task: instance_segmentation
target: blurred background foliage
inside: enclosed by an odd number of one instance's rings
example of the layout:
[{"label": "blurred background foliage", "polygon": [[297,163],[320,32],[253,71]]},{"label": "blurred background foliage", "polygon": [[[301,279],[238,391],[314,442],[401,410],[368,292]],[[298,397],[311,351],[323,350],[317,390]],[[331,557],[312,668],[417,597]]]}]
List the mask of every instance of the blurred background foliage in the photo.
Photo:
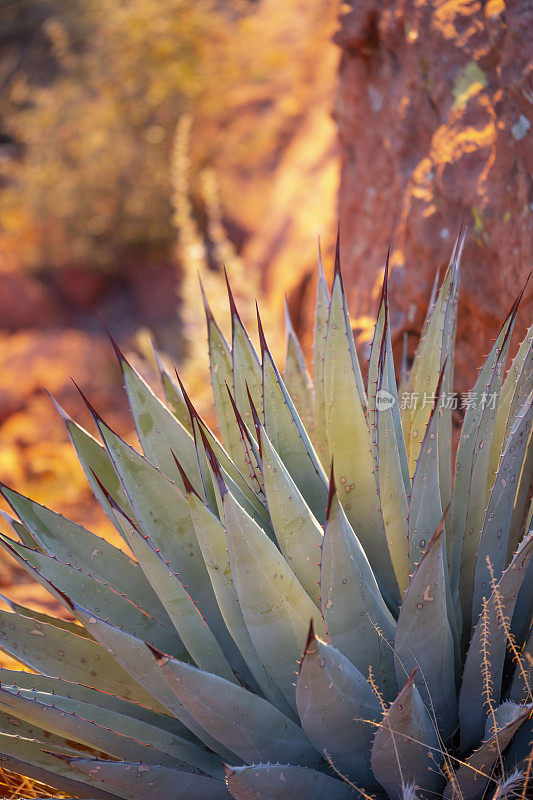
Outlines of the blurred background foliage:
[{"label": "blurred background foliage", "polygon": [[241,2],[224,14],[211,2],[188,3],[181,0],[129,0],[125,2],[86,0],[40,2],[36,1],[2,3],[4,141],[19,151],[19,157],[5,161],[1,205],[4,234],[26,266],[36,268],[59,268],[75,263],[89,264],[96,269],[113,270],[128,250],[168,251],[172,244],[170,159],[175,122],[185,109],[213,92],[218,80],[216,62],[220,60],[220,45],[246,11]]},{"label": "blurred background foliage", "polygon": [[[74,377],[114,428],[134,443],[120,375],[99,317],[103,317],[129,355],[146,375],[154,370],[149,339],[156,338],[171,364],[176,362],[202,412],[209,409],[209,382],[205,352],[205,325],[197,275],[201,272],[214,312],[229,336],[227,307],[222,266],[226,264],[243,319],[253,322],[255,297],[259,297],[266,323],[274,319],[272,345],[283,360],[283,331],[278,324],[286,291],[297,330],[308,329],[319,233],[325,255],[331,254],[335,232],[339,169],[336,132],[332,117],[339,53],[332,41],[340,5],[321,0],[0,0],[0,456],[2,480],[104,536],[115,537],[94,500],[43,386],[91,431],[93,426],[69,379]],[[38,588],[23,581],[14,564],[0,563],[0,590],[37,607],[43,602]]]},{"label": "blurred background foliage", "polygon": [[[0,205],[3,250],[14,252],[20,265],[37,270],[81,266],[106,272],[117,270],[125,258],[167,257],[173,247],[171,162],[176,124],[184,112],[194,113],[191,186],[194,196],[199,172],[209,164],[219,171],[222,202],[228,211],[228,228],[239,248],[264,214],[273,172],[317,98],[318,68],[323,69],[325,59],[317,46],[330,38],[335,17],[322,1],[315,3],[185,0],[2,0],[0,7],[0,99],[3,111],[0,144],[2,154]],[[244,210],[233,191],[254,181],[254,201]],[[201,197],[194,198],[197,218],[202,218]],[[330,63],[333,68],[336,56],[331,45]],[[325,81],[331,86],[333,69]]]}]

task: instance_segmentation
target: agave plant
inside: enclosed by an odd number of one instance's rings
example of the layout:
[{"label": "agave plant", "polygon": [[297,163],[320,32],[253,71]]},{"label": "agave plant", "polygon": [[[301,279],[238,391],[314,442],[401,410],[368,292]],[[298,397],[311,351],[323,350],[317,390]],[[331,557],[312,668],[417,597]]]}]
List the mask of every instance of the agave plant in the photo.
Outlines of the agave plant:
[{"label": "agave plant", "polygon": [[453,368],[461,241],[456,246],[439,292],[432,299],[415,359],[398,392],[392,354],[386,269],[365,386],[355,349],[337,252],[331,298],[319,263],[313,381],[309,377],[296,336],[289,324],[284,378],[274,363],[259,319],[260,358],[242,324],[230,290],[233,344],[229,348],[205,300],[212,385],[221,442],[195,410],[181,383],[160,365],[167,404],[162,403],[116,347],[142,454],[122,441],[90,405],[102,444],[59,409],[93,491],[133,556],[5,486],[1,493],[14,510],[13,537],[2,536],[3,547],[72,614],[73,621],[54,618],[8,601],[11,611],[0,611],[0,647],[35,672],[0,670],[0,764],[35,777],[77,796],[134,800],[252,800],[342,800],[354,797],[479,799],[525,794],[531,768],[533,549],[528,493],[533,465],[531,445],[533,365],[530,330],[503,378],[518,302],[513,305],[468,397],[452,476]]}]

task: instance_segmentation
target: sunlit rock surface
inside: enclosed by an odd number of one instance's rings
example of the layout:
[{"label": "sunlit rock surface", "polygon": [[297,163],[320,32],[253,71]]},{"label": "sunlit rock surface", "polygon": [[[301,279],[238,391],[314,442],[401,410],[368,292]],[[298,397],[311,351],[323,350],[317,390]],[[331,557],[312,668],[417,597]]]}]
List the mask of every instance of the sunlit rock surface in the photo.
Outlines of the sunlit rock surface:
[{"label": "sunlit rock surface", "polygon": [[[369,338],[368,315],[372,316],[388,244],[392,247],[391,292],[395,341],[399,347],[403,332],[419,332],[436,268],[445,264],[463,219],[469,230],[463,265],[457,372],[458,389],[470,386],[488,338],[493,336],[532,266],[533,237],[533,10],[529,2],[458,0],[432,2],[357,0],[345,15],[336,38],[342,52],[336,117],[339,124],[343,159],[340,200],[343,264],[360,342]],[[531,292],[525,298],[517,326],[517,338],[531,317]],[[416,336],[409,338],[411,355]]]}]

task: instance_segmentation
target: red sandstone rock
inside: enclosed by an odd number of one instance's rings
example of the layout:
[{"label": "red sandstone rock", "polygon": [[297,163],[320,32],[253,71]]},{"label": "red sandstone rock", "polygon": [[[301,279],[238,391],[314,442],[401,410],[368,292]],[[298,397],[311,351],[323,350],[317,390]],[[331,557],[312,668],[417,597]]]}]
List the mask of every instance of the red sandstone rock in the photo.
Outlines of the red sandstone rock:
[{"label": "red sandstone rock", "polygon": [[[457,361],[457,389],[471,386],[481,359],[533,263],[533,7],[527,2],[460,0],[427,1],[401,0],[353,0],[352,9],[343,17],[336,39],[342,50],[337,114],[343,157],[340,199],[343,262],[355,326],[361,330],[360,342],[370,334],[365,317],[374,313],[387,247],[392,244],[391,284],[395,343],[399,344],[404,331],[419,333],[436,269],[446,263],[462,219],[469,227],[464,256]],[[522,303],[515,339],[522,335],[533,311],[531,290]],[[410,337],[411,353],[417,338]]]}]

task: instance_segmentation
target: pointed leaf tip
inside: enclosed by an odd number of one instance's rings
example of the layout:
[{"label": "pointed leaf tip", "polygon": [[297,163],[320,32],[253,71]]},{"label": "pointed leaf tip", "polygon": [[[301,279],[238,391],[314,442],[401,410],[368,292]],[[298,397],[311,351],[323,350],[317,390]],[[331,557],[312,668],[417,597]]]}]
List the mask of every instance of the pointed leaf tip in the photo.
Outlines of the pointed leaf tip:
[{"label": "pointed leaf tip", "polygon": [[340,259],[340,222],[339,220],[338,225],[335,250],[335,256],[334,277],[338,276],[342,284],[342,279]]},{"label": "pointed leaf tip", "polygon": [[388,283],[389,273],[390,257],[391,247],[389,243],[387,254],[382,285],[378,307],[380,310],[384,301],[385,303],[385,310],[386,316],[388,313]]},{"label": "pointed leaf tip", "polygon": [[195,419],[201,420],[200,419],[199,415],[192,403],[188,395],[182,382],[176,367],[174,369],[179,385],[181,391],[188,410],[191,420],[192,425]]},{"label": "pointed leaf tip", "polygon": [[111,430],[110,426],[106,424],[104,420],[101,416],[96,410],[80,387],[75,380],[71,377],[72,382],[76,388],[94,420],[97,425],[101,423],[105,425]]},{"label": "pointed leaf tip", "polygon": [[61,597],[74,616],[75,616],[75,606],[73,602],[68,595],[57,587],[52,581],[47,581]]},{"label": "pointed leaf tip", "polygon": [[415,667],[410,674],[407,679],[402,690],[402,691],[406,689],[409,686],[414,683],[414,678],[416,673],[419,667]]},{"label": "pointed leaf tip", "polygon": [[[511,306],[502,326],[503,328],[509,319],[514,320],[516,317],[520,303],[524,294],[531,276],[533,270],[530,271]],[[511,325],[507,331],[506,340],[509,336],[510,330]]]},{"label": "pointed leaf tip", "polygon": [[208,328],[210,323],[215,321],[210,305],[208,301],[200,274],[198,274],[198,277],[201,293]]},{"label": "pointed leaf tip", "polygon": [[240,323],[242,327],[242,322],[237,308],[232,290],[229,281],[226,268],[224,266],[224,273],[228,295],[231,316],[232,318],[232,323],[236,318]]},{"label": "pointed leaf tip", "polygon": [[261,353],[262,358],[264,358],[265,351],[269,355],[270,355],[266,341],[266,340],[257,302],[256,300],[256,310],[258,330],[260,343]]},{"label": "pointed leaf tip", "polygon": [[168,660],[168,656],[151,644],[146,641],[144,643],[149,650],[152,654],[160,666],[164,665]]},{"label": "pointed leaf tip", "polygon": [[[305,646],[304,651],[304,655],[309,652],[310,652],[309,648],[310,648],[311,643],[315,641],[314,622],[312,617],[310,621],[309,629]],[[301,668],[301,662],[300,663],[300,670]]]},{"label": "pointed leaf tip", "polygon": [[171,447],[171,453],[183,483],[186,494],[193,494],[204,502],[192,484],[186,473]]},{"label": "pointed leaf tip", "polygon": [[102,315],[99,315],[104,328],[109,339],[111,343],[120,366],[124,363],[129,364],[124,354],[110,330],[105,320]]},{"label": "pointed leaf tip", "polygon": [[514,309],[514,314],[516,314],[522,298],[524,294],[532,274],[533,270],[530,270],[515,300],[511,309],[510,314],[512,314]]},{"label": "pointed leaf tip", "polygon": [[76,758],[71,756],[54,752],[46,749],[40,750],[45,754],[53,757],[64,762],[69,765],[76,761]]},{"label": "pointed leaf tip", "polygon": [[71,421],[71,417],[67,413],[46,387],[43,387],[43,390],[46,394],[52,403],[54,407],[57,412],[65,422]]}]

